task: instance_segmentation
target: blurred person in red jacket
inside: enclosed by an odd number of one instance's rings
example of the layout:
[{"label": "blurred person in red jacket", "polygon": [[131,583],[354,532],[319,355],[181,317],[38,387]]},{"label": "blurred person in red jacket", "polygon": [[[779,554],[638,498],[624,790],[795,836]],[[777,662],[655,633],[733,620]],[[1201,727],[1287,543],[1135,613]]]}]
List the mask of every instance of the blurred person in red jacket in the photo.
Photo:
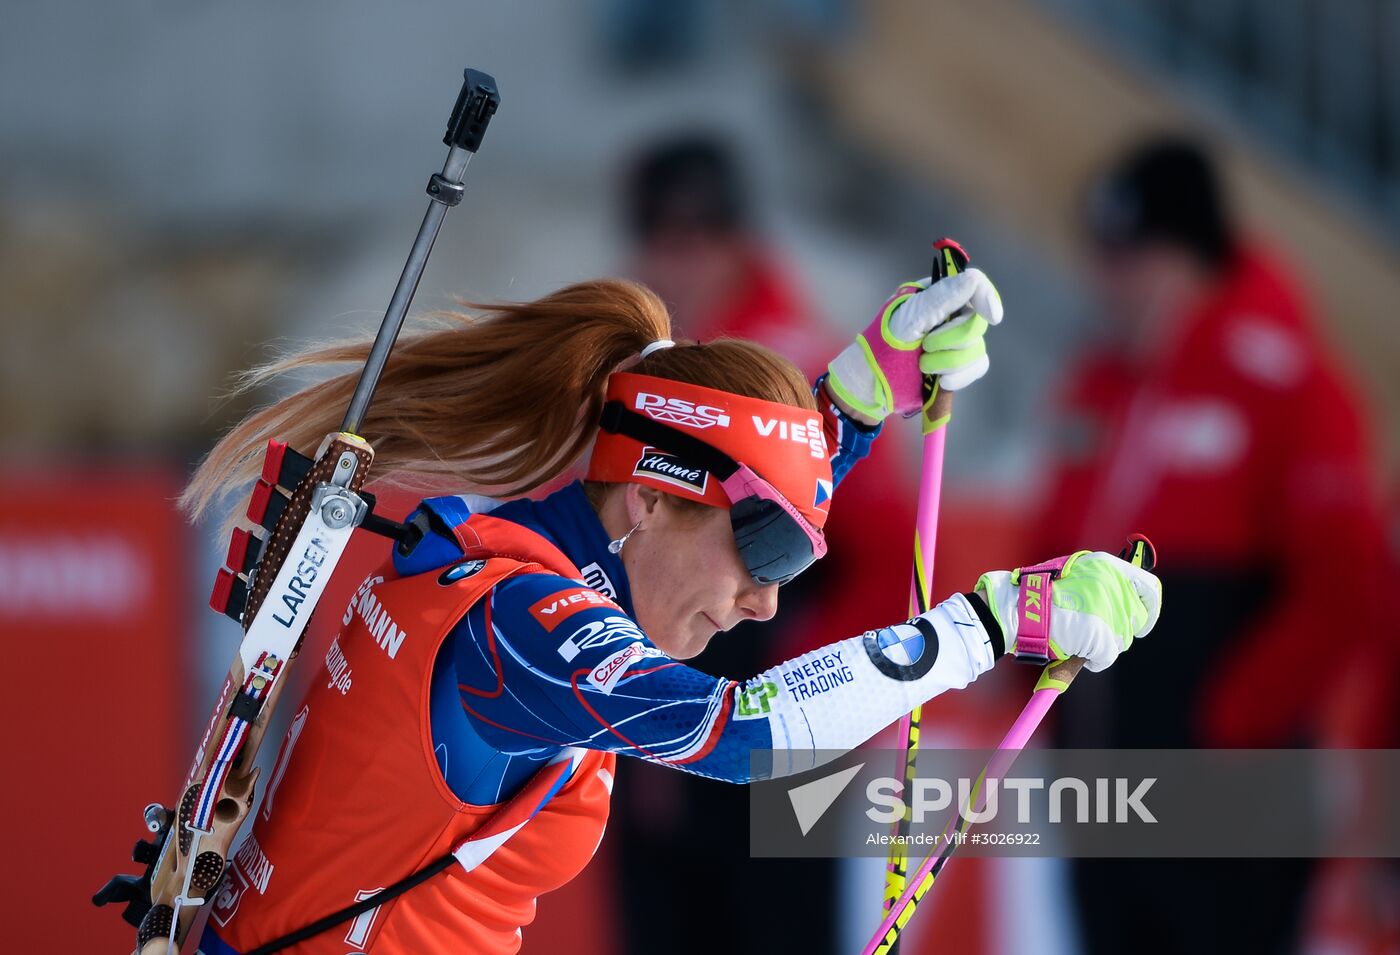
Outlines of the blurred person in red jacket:
[{"label": "blurred person in red jacket", "polygon": [[[738,335],[782,352],[812,379],[824,371],[828,357],[845,341],[813,310],[787,266],[758,228],[737,157],[721,139],[704,133],[679,136],[657,144],[637,157],[624,181],[624,220],[632,246],[627,272],[654,290],[669,306],[677,332],[702,341]],[[646,872],[654,858],[674,854],[687,858],[685,891],[652,881],[627,885],[630,951],[649,951],[667,927],[700,919],[712,930],[683,937],[670,933],[670,950],[709,952],[714,937],[743,937],[750,946],[778,951],[828,952],[836,934],[834,865],[824,860],[748,860],[748,797],[744,790],[674,773],[651,772],[649,766],[618,781],[614,799],[628,811],[615,813],[614,829],[625,872]],[[916,488],[889,475],[915,473],[895,460],[902,452],[898,443],[877,441],[870,459],[879,463],[852,471],[842,507],[827,527],[832,557],[785,588],[784,608],[772,622],[745,624],[726,639],[714,641],[692,664],[706,672],[735,679],[864,627],[863,607],[880,606],[897,613],[907,604],[907,582],[890,572],[889,554],[869,527],[913,528]],[[772,911],[802,911],[801,919],[772,920]],[[829,904],[813,904],[825,891]]]},{"label": "blurred person in red jacket", "polygon": [[[1152,537],[1162,556],[1158,571],[1173,602],[1169,659],[1157,659],[1151,671],[1132,662],[1067,694],[1062,706],[1061,740],[1068,745],[1125,748],[1308,746],[1320,740],[1319,706],[1366,643],[1380,640],[1378,595],[1383,592],[1384,540],[1368,417],[1354,386],[1330,352],[1326,327],[1312,321],[1295,275],[1327,264],[1310,260],[1285,268],[1257,243],[1236,233],[1213,163],[1202,149],[1187,139],[1161,138],[1140,144],[1093,184],[1086,206],[1094,285],[1107,320],[1101,339],[1066,378],[1058,401],[1054,469],[1040,522],[1038,548],[1072,540],[1114,539],[1136,529]],[[1088,952],[1283,952],[1296,950],[1298,908],[1312,866],[1304,860],[1080,860],[1075,866],[1077,894],[1100,914],[1107,896],[1121,897],[1120,919],[1083,919]]]},{"label": "blurred person in red jacket", "polygon": [[703,340],[724,336],[756,335],[755,340],[782,353],[813,379],[825,369],[831,346],[843,343],[807,305],[785,263],[758,230],[738,164],[731,150],[717,137],[699,134],[664,141],[644,153],[631,168],[625,184],[626,226],[632,246],[628,271],[662,297],[671,312],[675,326],[689,336]]}]

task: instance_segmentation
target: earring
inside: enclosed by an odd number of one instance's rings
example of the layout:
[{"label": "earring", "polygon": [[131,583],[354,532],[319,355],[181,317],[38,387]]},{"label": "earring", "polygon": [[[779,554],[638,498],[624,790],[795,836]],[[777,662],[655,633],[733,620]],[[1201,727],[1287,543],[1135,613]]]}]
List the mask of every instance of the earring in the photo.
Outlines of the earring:
[{"label": "earring", "polygon": [[641,522],[639,521],[625,534],[620,538],[611,541],[608,546],[608,552],[615,555],[619,554],[627,540],[640,528]]}]

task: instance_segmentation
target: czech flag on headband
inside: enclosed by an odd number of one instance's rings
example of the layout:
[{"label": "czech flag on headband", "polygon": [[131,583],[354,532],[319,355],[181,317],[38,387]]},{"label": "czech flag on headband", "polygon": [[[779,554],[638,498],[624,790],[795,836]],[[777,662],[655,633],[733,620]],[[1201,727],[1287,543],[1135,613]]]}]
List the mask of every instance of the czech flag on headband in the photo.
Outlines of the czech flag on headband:
[{"label": "czech flag on headband", "polygon": [[[704,442],[753,470],[788,500],[811,524],[820,529],[826,521],[833,484],[828,447],[821,414],[815,410],[742,396],[681,382],[631,373],[616,373],[609,378],[606,398]],[[599,431],[586,478],[593,481],[643,483],[677,496],[727,509],[731,503],[719,481],[702,468],[670,452],[646,445],[625,435]]]}]

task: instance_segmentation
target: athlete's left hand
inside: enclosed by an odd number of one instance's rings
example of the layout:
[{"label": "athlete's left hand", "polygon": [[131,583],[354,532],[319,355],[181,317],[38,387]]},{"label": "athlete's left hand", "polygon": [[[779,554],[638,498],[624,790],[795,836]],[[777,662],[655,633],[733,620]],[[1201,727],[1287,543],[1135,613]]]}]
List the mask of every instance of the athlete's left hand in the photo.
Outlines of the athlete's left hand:
[{"label": "athlete's left hand", "polygon": [[[1084,658],[1088,670],[1098,672],[1112,664],[1137,639],[1148,635],[1160,616],[1162,587],[1159,579],[1147,570],[1105,552],[1079,551],[1069,557],[1050,589],[1049,644],[1050,658],[1058,661],[1072,656]],[[1001,628],[1007,654],[1017,654],[1021,571],[983,573],[974,592],[986,602]]]},{"label": "athlete's left hand", "polygon": [[982,271],[972,268],[934,283],[929,279],[903,284],[883,306],[868,327],[829,364],[828,390],[842,408],[868,424],[878,423],[891,413],[912,414],[923,405],[922,375],[938,375],[941,389],[955,391],[964,388],[988,372],[989,364],[984,337],[988,327],[1001,322],[1004,311],[998,292]]}]

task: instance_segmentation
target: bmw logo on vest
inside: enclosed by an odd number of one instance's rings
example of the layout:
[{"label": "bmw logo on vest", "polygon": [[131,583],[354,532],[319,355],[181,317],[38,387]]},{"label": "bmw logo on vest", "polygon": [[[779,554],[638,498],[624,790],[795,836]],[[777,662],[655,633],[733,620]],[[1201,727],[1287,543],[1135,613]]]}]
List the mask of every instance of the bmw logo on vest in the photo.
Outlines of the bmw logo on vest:
[{"label": "bmw logo on vest", "polygon": [[444,586],[449,586],[454,583],[474,576],[486,566],[486,560],[475,559],[462,562],[449,567],[439,576],[438,583]]}]

